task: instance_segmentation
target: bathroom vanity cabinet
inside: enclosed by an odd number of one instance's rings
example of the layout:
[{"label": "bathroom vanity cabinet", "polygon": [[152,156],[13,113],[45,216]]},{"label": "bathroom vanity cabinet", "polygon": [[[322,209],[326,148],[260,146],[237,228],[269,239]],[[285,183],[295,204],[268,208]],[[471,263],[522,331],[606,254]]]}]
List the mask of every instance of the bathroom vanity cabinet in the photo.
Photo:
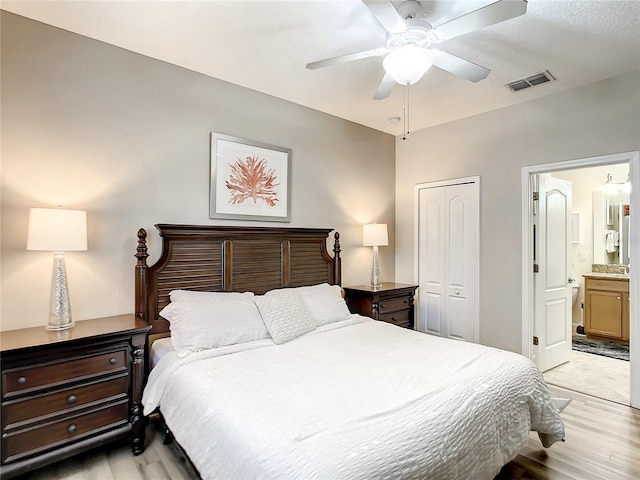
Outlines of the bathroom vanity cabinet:
[{"label": "bathroom vanity cabinet", "polygon": [[585,332],[588,337],[629,343],[629,278],[624,276],[585,275],[585,308],[584,312],[585,318]]}]

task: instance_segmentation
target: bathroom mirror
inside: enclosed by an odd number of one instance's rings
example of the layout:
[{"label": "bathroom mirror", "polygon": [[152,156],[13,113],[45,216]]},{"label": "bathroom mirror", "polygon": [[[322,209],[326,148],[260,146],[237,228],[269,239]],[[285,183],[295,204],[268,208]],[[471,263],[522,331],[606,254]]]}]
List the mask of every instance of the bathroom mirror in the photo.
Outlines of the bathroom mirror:
[{"label": "bathroom mirror", "polygon": [[629,242],[630,238],[629,221],[629,194],[623,192],[613,193],[605,193],[597,190],[593,195],[593,237],[594,259],[593,264],[629,265]]}]

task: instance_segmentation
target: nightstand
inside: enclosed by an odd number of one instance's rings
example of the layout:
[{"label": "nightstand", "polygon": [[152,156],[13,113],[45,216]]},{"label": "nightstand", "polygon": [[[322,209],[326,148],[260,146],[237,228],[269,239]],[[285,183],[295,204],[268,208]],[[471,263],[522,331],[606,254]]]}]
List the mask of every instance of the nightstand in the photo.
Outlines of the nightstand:
[{"label": "nightstand", "polygon": [[142,412],[141,400],[145,369],[145,348],[149,325],[131,314],[76,322],[73,328],[61,331],[47,331],[44,326],[0,332],[2,383],[2,403],[1,409],[2,445],[0,475],[4,479],[26,472],[120,438],[130,437],[133,454],[143,453],[145,424]]},{"label": "nightstand", "polygon": [[346,301],[351,313],[356,313],[410,329],[414,329],[414,292],[418,286],[405,284],[383,283],[380,287],[375,288],[368,285],[362,285],[351,287],[344,287]]}]

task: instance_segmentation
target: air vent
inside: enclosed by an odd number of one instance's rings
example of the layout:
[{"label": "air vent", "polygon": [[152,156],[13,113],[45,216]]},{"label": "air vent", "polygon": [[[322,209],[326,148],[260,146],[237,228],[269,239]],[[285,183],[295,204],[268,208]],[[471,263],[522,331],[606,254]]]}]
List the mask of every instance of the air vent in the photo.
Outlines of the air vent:
[{"label": "air vent", "polygon": [[546,71],[521,79],[511,82],[505,85],[509,89],[514,92],[529,88],[556,80],[547,69]]}]

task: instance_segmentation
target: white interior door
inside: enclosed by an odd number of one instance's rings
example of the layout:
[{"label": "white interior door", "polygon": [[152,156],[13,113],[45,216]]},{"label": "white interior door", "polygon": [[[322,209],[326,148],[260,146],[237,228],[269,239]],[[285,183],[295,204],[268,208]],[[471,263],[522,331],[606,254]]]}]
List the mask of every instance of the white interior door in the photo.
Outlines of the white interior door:
[{"label": "white interior door", "polygon": [[538,211],[536,223],[536,243],[538,247],[535,260],[538,266],[538,271],[535,275],[535,319],[534,334],[538,339],[538,357],[540,371],[546,371],[570,360],[572,343],[571,286],[568,280],[571,274],[571,217],[572,207],[571,182],[541,174],[538,183]]},{"label": "white interior door", "polygon": [[427,333],[473,342],[479,342],[479,316],[477,307],[479,264],[479,179],[474,177],[473,181],[466,179],[451,184],[441,183],[416,185],[416,279],[419,286],[417,299],[418,313],[417,329]]}]

